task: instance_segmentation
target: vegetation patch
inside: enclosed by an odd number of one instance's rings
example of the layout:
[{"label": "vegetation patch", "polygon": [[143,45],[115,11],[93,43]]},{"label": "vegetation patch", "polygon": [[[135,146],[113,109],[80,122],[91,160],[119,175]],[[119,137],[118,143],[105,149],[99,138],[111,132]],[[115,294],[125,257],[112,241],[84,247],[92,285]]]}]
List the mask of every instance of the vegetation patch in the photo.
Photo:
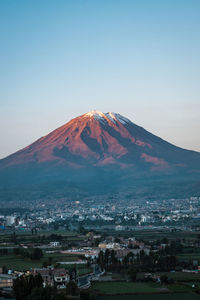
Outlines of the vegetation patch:
[{"label": "vegetation patch", "polygon": [[160,291],[161,286],[159,284],[153,283],[149,283],[131,282],[97,282],[93,284],[92,285],[90,289],[92,291],[94,291],[100,294],[108,294],[112,295],[117,294],[132,294],[151,293],[159,293]]}]

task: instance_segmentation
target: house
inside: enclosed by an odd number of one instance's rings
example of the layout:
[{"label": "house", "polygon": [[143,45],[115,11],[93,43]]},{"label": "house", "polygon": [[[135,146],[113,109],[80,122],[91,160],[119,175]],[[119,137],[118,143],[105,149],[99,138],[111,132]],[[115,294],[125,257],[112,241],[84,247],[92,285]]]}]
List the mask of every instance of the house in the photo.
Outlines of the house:
[{"label": "house", "polygon": [[54,242],[50,242],[50,247],[59,247],[60,246],[60,242],[56,241],[52,241]]},{"label": "house", "polygon": [[53,273],[53,277],[54,283],[58,288],[63,288],[61,287],[65,288],[67,283],[70,281],[70,277],[68,273],[67,273],[65,269],[55,269]]},{"label": "house", "polygon": [[13,286],[13,279],[16,279],[11,276],[6,274],[1,274],[0,277],[0,288],[12,288]]},{"label": "house", "polygon": [[41,269],[37,268],[34,268],[32,272],[33,275],[40,274],[42,277],[44,283],[42,284],[45,286],[55,286],[59,288],[63,287],[67,286],[66,285],[70,280],[70,276],[68,270],[67,270],[63,268],[56,269],[46,268]]},{"label": "house", "polygon": [[113,249],[114,250],[120,249],[120,247],[119,243],[101,243],[97,246],[102,250],[108,249],[111,250]]}]

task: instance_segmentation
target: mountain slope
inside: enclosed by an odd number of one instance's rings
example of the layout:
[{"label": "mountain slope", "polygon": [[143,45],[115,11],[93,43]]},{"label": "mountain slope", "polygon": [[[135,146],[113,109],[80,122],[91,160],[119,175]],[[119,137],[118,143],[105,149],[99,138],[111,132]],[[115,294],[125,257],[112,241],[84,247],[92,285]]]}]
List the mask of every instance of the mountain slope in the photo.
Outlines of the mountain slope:
[{"label": "mountain slope", "polygon": [[147,167],[152,170],[165,170],[183,168],[195,168],[199,167],[200,155],[199,153],[182,149],[171,144],[159,138],[136,125],[126,118],[118,114],[112,113],[104,113],[92,111],[74,119],[47,135],[41,138],[27,147],[0,161],[0,167],[7,167],[16,165],[49,163],[77,168],[90,165],[95,166],[103,166],[115,164],[124,167],[129,167],[138,166],[146,168]]},{"label": "mountain slope", "polygon": [[143,186],[145,178],[153,179],[156,177],[164,176],[164,182],[168,182],[169,176],[175,176],[180,182],[180,178],[189,179],[198,177],[200,173],[200,153],[183,149],[175,146],[165,141],[133,123],[128,119],[116,113],[105,113],[94,111],[85,114],[74,119],[45,136],[39,139],[32,144],[21,150],[1,160],[0,161],[0,185],[4,187],[21,184],[21,185],[30,184],[62,182],[65,187],[67,182],[74,184],[78,190],[80,186],[88,191],[97,190],[99,185],[109,189],[125,189],[126,185],[133,186],[133,181],[137,178]]}]

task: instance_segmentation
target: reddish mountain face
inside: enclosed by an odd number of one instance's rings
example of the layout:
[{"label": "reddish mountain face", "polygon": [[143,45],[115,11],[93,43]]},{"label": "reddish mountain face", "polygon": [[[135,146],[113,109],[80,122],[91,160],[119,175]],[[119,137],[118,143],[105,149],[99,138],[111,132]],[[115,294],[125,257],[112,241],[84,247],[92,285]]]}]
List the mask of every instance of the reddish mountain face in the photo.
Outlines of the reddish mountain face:
[{"label": "reddish mountain face", "polygon": [[166,197],[188,197],[200,194],[200,153],[179,148],[150,133],[119,114],[92,111],[74,119],[23,149],[5,158],[0,161],[0,200],[7,201],[11,200],[15,203],[19,201],[29,201],[41,199],[57,199],[67,197],[82,199],[86,196],[103,194],[112,195],[118,193],[126,194],[133,199],[140,198],[168,199]]},{"label": "reddish mountain face", "polygon": [[104,113],[95,111],[91,111],[74,119],[23,149],[15,153],[0,161],[0,168],[3,168],[33,164],[40,165],[46,165],[50,163],[54,165],[59,166],[78,169],[89,166],[96,167],[101,167],[117,166],[121,168],[128,168],[134,170],[161,172],[170,172],[180,170],[188,170],[198,172],[200,168],[200,153],[179,148],[159,138],[133,123],[128,119],[116,113]]}]

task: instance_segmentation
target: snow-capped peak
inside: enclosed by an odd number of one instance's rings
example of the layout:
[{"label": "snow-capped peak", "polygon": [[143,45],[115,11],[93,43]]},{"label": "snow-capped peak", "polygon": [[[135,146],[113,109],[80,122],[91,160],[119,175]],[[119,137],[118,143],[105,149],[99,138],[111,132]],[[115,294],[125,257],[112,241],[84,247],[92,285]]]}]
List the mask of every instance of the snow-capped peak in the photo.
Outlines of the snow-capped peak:
[{"label": "snow-capped peak", "polygon": [[131,121],[125,117],[119,114],[116,113],[114,114],[116,119],[123,124],[131,123]]},{"label": "snow-capped peak", "polygon": [[105,118],[104,117],[104,113],[100,112],[100,111],[93,110],[85,114],[85,116],[93,117],[98,120],[99,119]]},{"label": "snow-capped peak", "polygon": [[84,116],[89,117],[93,117],[95,120],[106,121],[106,119],[108,119],[112,121],[114,124],[117,121],[124,125],[131,122],[130,120],[117,113],[111,112],[104,113],[99,111],[93,110],[84,115]]},{"label": "snow-capped peak", "polygon": [[110,112],[106,113],[105,112],[105,116],[109,119],[114,123],[116,123],[116,118],[114,113]]},{"label": "snow-capped peak", "polygon": [[131,121],[123,116],[117,113],[109,112],[105,114],[109,119],[115,123],[117,122],[115,121],[118,121],[123,124],[131,123]]}]

